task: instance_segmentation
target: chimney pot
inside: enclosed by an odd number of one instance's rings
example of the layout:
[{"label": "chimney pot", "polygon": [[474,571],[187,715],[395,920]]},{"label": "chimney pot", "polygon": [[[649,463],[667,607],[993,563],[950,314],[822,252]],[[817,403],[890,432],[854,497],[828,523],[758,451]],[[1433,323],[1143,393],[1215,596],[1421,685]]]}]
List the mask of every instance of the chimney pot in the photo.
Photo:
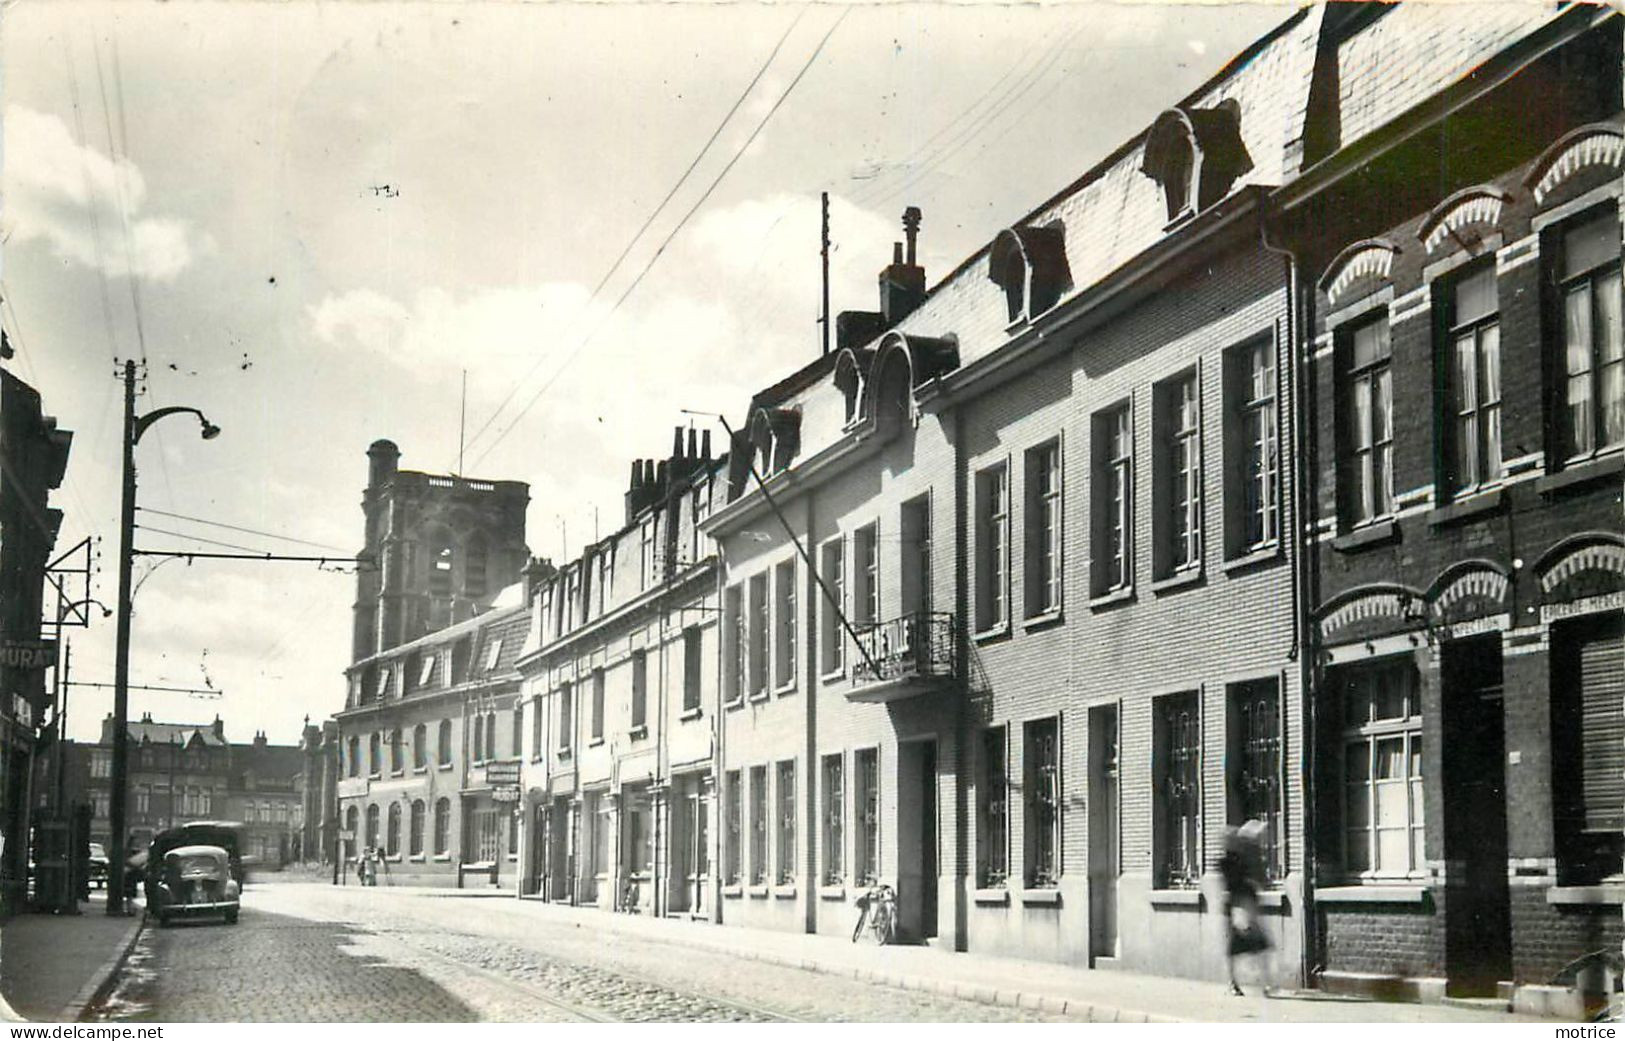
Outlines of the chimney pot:
[{"label": "chimney pot", "polygon": [[711,432],[708,428],[701,432],[701,458],[707,461],[711,460]]},{"label": "chimney pot", "polygon": [[687,446],[686,457],[690,462],[698,460],[700,458],[697,446],[698,438],[697,432],[694,427],[690,426],[687,433]]},{"label": "chimney pot", "polygon": [[922,215],[920,209],[914,206],[910,206],[905,209],[902,218],[907,244],[907,263],[912,266],[917,262],[916,242]]},{"label": "chimney pot", "polygon": [[674,428],[674,435],[672,451],[672,457],[679,460],[683,454],[683,428],[679,426]]},{"label": "chimney pot", "polygon": [[642,485],[642,469],[640,460],[633,460],[631,464],[631,472],[629,489],[635,491]]},{"label": "chimney pot", "polygon": [[892,264],[897,265],[904,263],[903,244],[900,242],[893,242],[894,246]]}]

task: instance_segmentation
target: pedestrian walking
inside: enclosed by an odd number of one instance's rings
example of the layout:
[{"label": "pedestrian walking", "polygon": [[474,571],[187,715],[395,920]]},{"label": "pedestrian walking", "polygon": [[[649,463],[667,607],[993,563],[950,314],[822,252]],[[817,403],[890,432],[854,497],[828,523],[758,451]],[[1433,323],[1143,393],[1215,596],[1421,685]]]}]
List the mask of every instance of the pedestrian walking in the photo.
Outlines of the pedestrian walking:
[{"label": "pedestrian walking", "polygon": [[[1224,852],[1218,865],[1225,890],[1223,907],[1227,944],[1227,966],[1230,994],[1237,996],[1244,994],[1236,978],[1236,962],[1238,957],[1263,954],[1270,949],[1271,943],[1261,924],[1259,909],[1259,889],[1265,882],[1262,842],[1265,825],[1257,820],[1250,820],[1227,832]],[[1267,971],[1262,971],[1265,993],[1268,994]]]}]

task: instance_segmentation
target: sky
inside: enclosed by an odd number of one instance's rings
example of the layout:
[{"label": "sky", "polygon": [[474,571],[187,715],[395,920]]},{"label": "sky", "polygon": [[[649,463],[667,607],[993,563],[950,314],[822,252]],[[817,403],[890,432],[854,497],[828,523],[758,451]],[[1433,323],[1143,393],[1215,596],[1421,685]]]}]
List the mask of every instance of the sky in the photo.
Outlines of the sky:
[{"label": "sky", "polygon": [[[0,36],[4,145],[0,182],[0,316],[17,355],[7,363],[75,436],[65,483],[52,502],[66,513],[57,548],[94,540],[93,596],[116,600],[122,360],[143,361],[137,409],[196,406],[223,431],[206,442],[189,416],[164,418],[139,443],[138,549],[352,556],[360,547],[366,445],[385,436],[400,445],[402,468],[529,482],[528,543],[533,554],[564,560],[619,524],[629,459],[665,455],[686,408],[742,418],[751,394],[818,356],[819,193],[831,194],[832,310],[872,310],[905,205],[923,209],[919,259],[934,282],[1145,126],[1291,12],[1283,6],[887,4],[189,2],[18,0],[5,6]],[[346,569],[310,563],[139,558],[133,602],[132,683],[213,691],[210,695],[132,691],[131,715],[191,723],[224,718],[230,739],[294,743],[302,724],[341,709],[355,579]],[[87,629],[68,629],[74,680],[111,683],[115,626],[97,615]],[[112,703],[110,690],[72,688],[68,734],[93,741]]]}]

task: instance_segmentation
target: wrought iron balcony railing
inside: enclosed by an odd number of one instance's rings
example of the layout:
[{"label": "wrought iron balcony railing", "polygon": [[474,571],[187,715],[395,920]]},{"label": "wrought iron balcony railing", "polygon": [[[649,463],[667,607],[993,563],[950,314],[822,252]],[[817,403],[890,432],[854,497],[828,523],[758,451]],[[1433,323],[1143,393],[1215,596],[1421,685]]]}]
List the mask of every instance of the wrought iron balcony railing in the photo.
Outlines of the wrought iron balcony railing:
[{"label": "wrought iron balcony railing", "polygon": [[899,680],[954,677],[958,674],[954,616],[949,613],[916,612],[887,620],[856,627],[860,644],[866,653],[858,655],[854,665],[853,680],[855,685],[868,685]]}]

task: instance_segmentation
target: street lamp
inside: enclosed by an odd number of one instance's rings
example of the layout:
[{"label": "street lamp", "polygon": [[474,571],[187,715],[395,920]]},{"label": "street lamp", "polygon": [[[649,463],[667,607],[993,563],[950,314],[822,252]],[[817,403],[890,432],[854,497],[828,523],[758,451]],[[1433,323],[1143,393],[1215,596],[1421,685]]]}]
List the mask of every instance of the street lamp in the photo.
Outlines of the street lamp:
[{"label": "street lamp", "polygon": [[138,417],[135,411],[136,362],[127,359],[124,366],[125,398],[123,448],[121,529],[114,692],[114,718],[109,810],[110,820],[107,915],[125,915],[125,806],[127,791],[127,739],[133,538],[135,523],[136,475],[133,450],[148,427],[170,415],[183,413],[195,415],[201,424],[201,438],[211,440],[221,433],[198,409],[181,406],[159,408]]}]

